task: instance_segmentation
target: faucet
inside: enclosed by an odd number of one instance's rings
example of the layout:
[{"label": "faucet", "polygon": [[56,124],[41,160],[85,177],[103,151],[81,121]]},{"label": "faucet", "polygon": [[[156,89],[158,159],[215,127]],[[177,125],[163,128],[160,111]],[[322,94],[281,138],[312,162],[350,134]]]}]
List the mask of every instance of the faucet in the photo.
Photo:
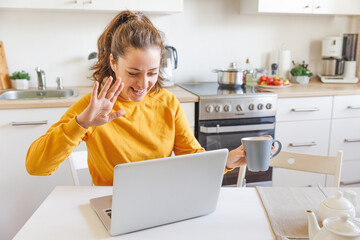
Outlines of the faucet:
[{"label": "faucet", "polygon": [[46,81],[45,74],[44,70],[41,70],[40,67],[36,67],[35,70],[37,72],[38,78],[38,89],[41,90],[46,90]]}]

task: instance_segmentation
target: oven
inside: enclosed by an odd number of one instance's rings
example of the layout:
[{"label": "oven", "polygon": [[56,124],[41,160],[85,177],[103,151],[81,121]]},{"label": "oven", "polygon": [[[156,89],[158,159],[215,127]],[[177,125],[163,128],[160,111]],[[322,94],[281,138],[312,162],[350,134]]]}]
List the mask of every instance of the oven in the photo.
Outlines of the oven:
[{"label": "oven", "polygon": [[[242,138],[247,137],[269,135],[274,137],[275,127],[275,117],[264,117],[260,118],[231,119],[223,120],[207,120],[199,121],[195,128],[195,134],[200,144],[207,150],[213,150],[222,148],[226,148],[230,151],[240,146]],[[246,183],[257,182],[271,181],[272,174],[272,170],[270,167],[269,170],[264,172],[254,172],[246,171]],[[224,175],[223,185],[236,185],[237,183],[239,168],[237,168]]]},{"label": "oven", "polygon": [[[204,83],[191,83],[179,84],[179,86],[195,94],[199,97],[199,101],[195,105],[195,126],[194,133],[200,144],[207,150],[213,150],[222,148],[226,148],[230,151],[241,145],[241,139],[246,137],[270,135],[274,138],[275,128],[275,120],[277,100],[277,94],[270,92],[259,90],[252,86],[247,86],[235,89],[223,89],[216,83],[202,82]],[[247,171],[245,177],[247,183],[271,181],[272,177],[272,170],[270,167],[269,170],[264,172],[253,172]],[[236,185],[238,176],[239,168],[224,174],[223,185]]]}]

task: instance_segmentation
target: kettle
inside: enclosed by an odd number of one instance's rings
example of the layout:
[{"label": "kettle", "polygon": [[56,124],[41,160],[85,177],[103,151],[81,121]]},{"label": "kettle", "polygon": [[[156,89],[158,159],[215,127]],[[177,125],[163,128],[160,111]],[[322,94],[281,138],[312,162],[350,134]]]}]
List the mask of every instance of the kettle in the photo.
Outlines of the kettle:
[{"label": "kettle", "polygon": [[176,48],[175,48],[172,46],[165,46],[166,51],[166,55],[163,66],[161,75],[162,79],[162,81],[161,85],[164,87],[170,87],[174,85],[175,83],[173,72],[174,69],[177,69],[178,63],[178,56]]},{"label": "kettle", "polygon": [[341,216],[326,218],[323,222],[323,228],[320,228],[317,219],[315,215],[311,210],[307,210],[308,220],[308,232],[310,240],[360,240],[360,222],[356,221],[354,218],[350,218],[349,214],[343,213],[339,215]]}]

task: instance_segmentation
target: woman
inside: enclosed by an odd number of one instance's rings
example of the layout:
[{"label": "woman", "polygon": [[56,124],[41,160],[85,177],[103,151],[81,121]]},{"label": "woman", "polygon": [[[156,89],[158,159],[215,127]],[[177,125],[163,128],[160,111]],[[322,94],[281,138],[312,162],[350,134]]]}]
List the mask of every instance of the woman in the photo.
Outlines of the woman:
[{"label": "woman", "polygon": [[[159,75],[165,51],[162,39],[158,31],[147,17],[139,13],[124,11],[115,16],[98,40],[99,60],[93,68],[95,82],[92,93],[88,94],[71,106],[58,123],[54,124],[48,131],[31,145],[27,153],[26,164],[27,171],[33,175],[51,175],[82,140],[87,144],[89,169],[94,185],[113,185],[113,167],[118,164],[170,156],[173,150],[176,155],[187,154],[205,151],[200,145],[192,133],[180,104],[174,95],[161,87],[161,79]],[[240,147],[228,153],[227,170],[245,164],[243,149]]]}]

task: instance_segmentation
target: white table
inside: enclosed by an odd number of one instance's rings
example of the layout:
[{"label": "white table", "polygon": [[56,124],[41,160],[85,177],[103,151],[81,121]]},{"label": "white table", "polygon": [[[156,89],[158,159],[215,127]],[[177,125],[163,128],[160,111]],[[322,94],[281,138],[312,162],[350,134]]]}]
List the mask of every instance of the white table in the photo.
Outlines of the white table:
[{"label": "white table", "polygon": [[57,186],[17,234],[14,239],[68,239],[124,239],[128,240],[137,239],[157,240],[198,239],[214,240],[225,239],[257,239],[262,240],[271,239],[275,239],[272,231],[265,211],[255,188],[222,188],[221,191],[217,209],[214,213],[201,217],[140,231],[115,237],[110,236],[98,217],[89,204],[89,199],[112,194],[112,187],[81,187]]}]

